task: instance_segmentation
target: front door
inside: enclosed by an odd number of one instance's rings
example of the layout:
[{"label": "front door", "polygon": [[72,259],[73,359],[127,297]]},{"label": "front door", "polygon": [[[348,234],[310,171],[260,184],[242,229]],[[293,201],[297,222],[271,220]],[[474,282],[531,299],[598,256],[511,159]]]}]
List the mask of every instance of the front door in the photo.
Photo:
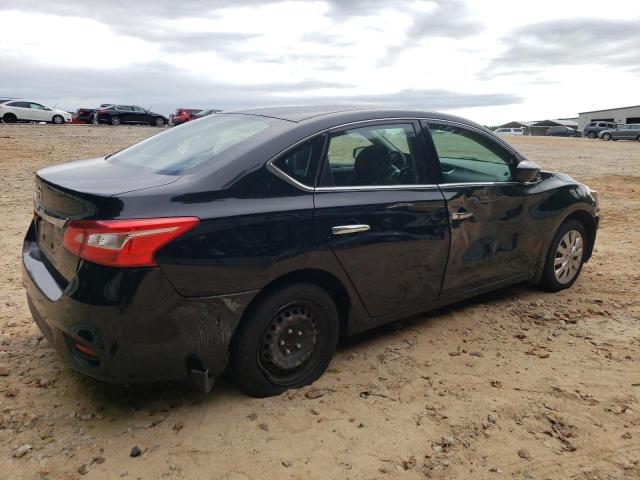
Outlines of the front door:
[{"label": "front door", "polygon": [[31,102],[30,107],[31,112],[30,114],[32,120],[43,121],[51,121],[53,116],[50,110],[47,110],[43,105]]},{"label": "front door", "polygon": [[424,142],[418,122],[408,121],[370,122],[331,131],[319,185],[314,196],[315,204],[314,223],[317,235],[326,241],[355,287],[369,314],[374,318],[430,302],[439,296],[449,248],[449,231],[447,213],[443,195],[433,181],[428,180],[424,158]]},{"label": "front door", "polygon": [[440,186],[447,203],[451,230],[451,249],[443,286],[442,296],[452,296],[508,280],[524,279],[530,275],[539,257],[540,245],[535,236],[524,234],[531,221],[529,208],[533,199],[532,195],[538,189],[537,184],[523,184],[516,181],[513,176],[518,159],[513,152],[479,129],[466,128],[458,124],[439,121],[429,122],[428,127],[439,162],[442,177]]},{"label": "front door", "polygon": [[136,122],[141,123],[150,123],[152,119],[148,112],[144,109],[140,107],[134,105],[133,109],[135,113],[135,116]]}]

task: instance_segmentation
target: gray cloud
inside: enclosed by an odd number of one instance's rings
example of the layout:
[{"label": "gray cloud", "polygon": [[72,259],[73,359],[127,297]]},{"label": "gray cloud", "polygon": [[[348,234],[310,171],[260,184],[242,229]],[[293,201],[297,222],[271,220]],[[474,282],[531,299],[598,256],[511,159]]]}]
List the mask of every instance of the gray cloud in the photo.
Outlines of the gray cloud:
[{"label": "gray cloud", "polygon": [[566,19],[528,25],[511,32],[502,42],[509,46],[502,55],[492,61],[484,72],[486,76],[497,74],[509,74],[521,71],[538,72],[539,69],[567,65],[596,65],[623,68],[640,72],[640,19],[626,20],[584,19]]},{"label": "gray cloud", "polygon": [[[355,102],[429,109],[451,109],[465,107],[512,104],[522,102],[519,96],[501,93],[478,95],[459,93],[438,89],[402,90],[394,94],[318,97],[318,90],[329,88],[340,91],[353,91],[354,85],[311,78],[302,71],[288,82],[247,86],[225,83],[189,74],[171,65],[153,62],[103,70],[78,67],[68,68],[45,66],[0,56],[3,71],[0,77],[0,94],[32,98],[68,109],[113,102],[139,104],[165,114],[180,106],[206,107],[230,109],[251,106],[287,104],[340,103]],[[303,43],[313,45],[312,53],[286,53],[265,51],[247,51],[247,42],[259,38],[257,34],[214,32],[166,31],[159,20],[169,20],[178,16],[218,18],[221,8],[248,6],[276,2],[253,0],[237,0],[232,3],[221,0],[199,0],[184,2],[172,0],[139,1],[121,0],[100,1],[78,0],[0,0],[0,9],[14,9],[36,13],[46,13],[92,19],[104,23],[117,32],[152,42],[165,52],[174,53],[201,51],[226,56],[237,62],[248,61],[289,65],[312,64],[314,71],[340,71],[348,66],[350,59],[341,49],[349,46],[351,41],[339,36],[311,33],[303,38]],[[480,28],[469,15],[461,0],[436,0],[434,9],[422,14],[406,9],[415,20],[398,51],[429,35],[460,36],[475,32]],[[326,0],[330,7],[327,15],[338,23],[357,16],[373,16],[386,8],[407,9],[405,0]],[[323,45],[331,45],[332,50],[316,48]],[[259,79],[260,72],[256,71],[255,78]]]},{"label": "gray cloud", "polygon": [[[522,99],[516,95],[498,93],[483,95],[458,93],[440,89],[406,90],[388,94],[319,96],[315,91],[325,88],[345,89],[352,86],[338,83],[310,80],[287,83],[264,84],[255,86],[246,86],[208,81],[184,74],[163,64],[144,64],[106,71],[86,69],[68,69],[45,67],[28,64],[19,64],[0,75],[0,94],[30,98],[54,104],[61,108],[74,110],[82,106],[89,107],[104,103],[114,103],[136,104],[151,108],[161,113],[168,113],[179,107],[205,107],[229,109],[256,106],[332,103],[364,103],[414,108],[441,109],[520,103]],[[45,78],[46,89],[42,87]]]},{"label": "gray cloud", "polygon": [[[283,0],[235,0],[231,3],[224,0],[193,0],[182,2],[171,0],[111,0],[107,1],[67,0],[44,1],[40,0],[0,0],[0,9],[16,9],[24,11],[88,18],[104,23],[116,32],[162,45],[166,51],[175,52],[212,51],[221,56],[239,55],[237,43],[257,36],[249,34],[214,32],[200,33],[167,31],[159,26],[158,19],[169,20],[178,17],[220,18],[220,9],[277,3]],[[405,11],[412,17],[414,22],[407,32],[401,46],[390,46],[387,63],[391,62],[398,51],[422,39],[432,36],[444,36],[458,38],[480,31],[481,25],[472,18],[463,0],[431,0],[435,8],[424,13],[408,8],[406,0],[323,0],[331,7],[327,15],[338,23],[353,17],[375,16],[387,8]],[[311,33],[302,40],[340,47],[349,46],[352,42],[340,37]],[[243,52],[260,60],[265,51]]]}]

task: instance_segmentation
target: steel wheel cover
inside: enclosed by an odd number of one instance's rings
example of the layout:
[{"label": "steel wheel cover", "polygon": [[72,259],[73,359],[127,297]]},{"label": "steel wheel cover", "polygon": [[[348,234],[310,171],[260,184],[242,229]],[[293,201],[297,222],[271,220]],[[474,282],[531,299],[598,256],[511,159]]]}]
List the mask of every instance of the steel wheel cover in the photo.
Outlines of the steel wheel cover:
[{"label": "steel wheel cover", "polygon": [[582,235],[578,230],[569,230],[562,238],[559,243],[555,254],[554,263],[554,275],[557,282],[561,284],[566,284],[572,281],[576,276],[582,263],[584,242]]}]

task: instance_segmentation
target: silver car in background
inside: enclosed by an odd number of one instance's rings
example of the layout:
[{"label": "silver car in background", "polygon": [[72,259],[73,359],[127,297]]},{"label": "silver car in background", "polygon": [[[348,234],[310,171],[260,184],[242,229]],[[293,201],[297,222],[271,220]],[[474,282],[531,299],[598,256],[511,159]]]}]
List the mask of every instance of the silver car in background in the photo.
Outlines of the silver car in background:
[{"label": "silver car in background", "polygon": [[607,141],[612,140],[633,140],[640,141],[640,124],[629,124],[625,125],[619,125],[615,128],[604,130],[599,133],[598,136],[600,138]]}]

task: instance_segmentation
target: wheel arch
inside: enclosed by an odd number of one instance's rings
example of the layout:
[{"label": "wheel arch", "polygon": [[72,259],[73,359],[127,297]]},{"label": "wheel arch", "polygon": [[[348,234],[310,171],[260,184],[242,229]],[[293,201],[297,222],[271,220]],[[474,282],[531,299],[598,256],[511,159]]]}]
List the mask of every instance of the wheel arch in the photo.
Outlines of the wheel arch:
[{"label": "wheel arch", "polygon": [[587,232],[588,239],[586,256],[584,262],[588,261],[591,256],[594,247],[596,234],[598,226],[594,215],[587,204],[576,204],[572,210],[568,212],[550,229],[546,239],[544,241],[544,246],[542,255],[539,260],[532,279],[533,284],[539,282],[542,276],[545,263],[553,239],[555,234],[562,225],[571,220],[576,220],[583,224]]},{"label": "wheel arch", "polygon": [[349,293],[342,281],[338,279],[335,275],[324,270],[313,268],[306,268],[289,272],[278,277],[272,280],[264,287],[260,291],[251,301],[244,310],[238,325],[246,321],[256,303],[276,289],[282,286],[298,282],[312,283],[325,290],[336,302],[340,324],[340,333],[342,337],[347,332],[349,323],[349,315],[352,303]]},{"label": "wheel arch", "polygon": [[585,227],[588,237],[588,242],[586,255],[584,261],[588,261],[592,254],[595,241],[597,226],[594,216],[588,211],[584,209],[579,209],[572,212],[564,218],[564,220],[559,224],[562,225],[571,220],[577,220]]}]

